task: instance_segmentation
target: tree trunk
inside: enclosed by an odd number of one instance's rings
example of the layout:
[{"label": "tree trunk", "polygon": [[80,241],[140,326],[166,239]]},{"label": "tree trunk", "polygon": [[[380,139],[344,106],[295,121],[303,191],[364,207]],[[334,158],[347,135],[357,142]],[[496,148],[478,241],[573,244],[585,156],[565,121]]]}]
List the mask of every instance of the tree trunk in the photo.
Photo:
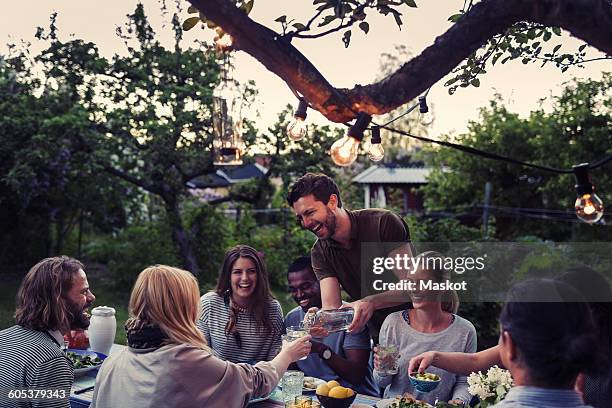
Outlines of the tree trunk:
[{"label": "tree trunk", "polygon": [[166,211],[172,232],[172,237],[176,248],[179,252],[183,264],[183,268],[198,276],[200,272],[199,266],[189,238],[183,226],[179,206],[177,200],[167,201],[165,199],[165,205]]}]

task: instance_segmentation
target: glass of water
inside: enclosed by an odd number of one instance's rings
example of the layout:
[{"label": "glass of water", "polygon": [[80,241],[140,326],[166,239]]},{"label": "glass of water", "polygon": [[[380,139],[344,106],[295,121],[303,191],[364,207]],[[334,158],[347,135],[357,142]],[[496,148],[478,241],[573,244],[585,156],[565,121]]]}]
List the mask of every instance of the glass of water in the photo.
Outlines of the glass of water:
[{"label": "glass of water", "polygon": [[379,363],[377,371],[380,375],[394,375],[398,373],[398,366],[399,352],[398,348],[394,345],[377,345],[377,351]]},{"label": "glass of water", "polygon": [[294,370],[287,370],[283,376],[281,382],[282,386],[283,402],[291,402],[295,401],[295,398],[302,395],[302,391],[304,378],[304,373],[300,371]]},{"label": "glass of water", "polygon": [[[304,325],[298,325],[296,326],[291,326],[287,327],[287,334],[282,336],[283,343],[284,342],[292,342],[301,338],[308,334],[307,333],[303,326]],[[303,357],[299,360],[304,360],[308,357],[306,356]]]}]

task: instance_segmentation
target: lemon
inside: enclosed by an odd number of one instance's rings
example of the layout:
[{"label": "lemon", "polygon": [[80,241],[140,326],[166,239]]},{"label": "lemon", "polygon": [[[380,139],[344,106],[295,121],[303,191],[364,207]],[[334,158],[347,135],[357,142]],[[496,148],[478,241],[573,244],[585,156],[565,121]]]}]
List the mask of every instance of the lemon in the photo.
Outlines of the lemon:
[{"label": "lemon", "polygon": [[325,384],[320,384],[316,389],[316,394],[319,395],[324,396],[328,396],[330,389],[327,384],[323,383]]},{"label": "lemon", "polygon": [[347,398],[352,397],[355,393],[352,389],[348,388],[346,390],[346,396]]},{"label": "lemon", "polygon": [[327,386],[328,386],[330,390],[335,387],[336,387],[340,386],[339,382],[335,380],[331,380],[327,382]]},{"label": "lemon", "polygon": [[329,397],[338,399],[342,399],[346,398],[347,393],[347,389],[343,387],[339,386],[338,386],[331,388],[328,395]]}]

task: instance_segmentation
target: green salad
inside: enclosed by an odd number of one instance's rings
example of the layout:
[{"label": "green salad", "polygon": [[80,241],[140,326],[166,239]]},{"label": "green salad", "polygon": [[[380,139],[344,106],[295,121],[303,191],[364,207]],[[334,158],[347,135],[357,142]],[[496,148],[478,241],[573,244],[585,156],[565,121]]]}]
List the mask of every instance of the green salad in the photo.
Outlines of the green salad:
[{"label": "green salad", "polygon": [[103,361],[96,355],[91,354],[87,355],[82,355],[69,351],[65,353],[72,363],[74,369],[79,369],[93,367],[100,365]]},{"label": "green salad", "polygon": [[431,373],[413,373],[412,375],[415,379],[425,381],[440,381],[440,377],[438,375]]}]

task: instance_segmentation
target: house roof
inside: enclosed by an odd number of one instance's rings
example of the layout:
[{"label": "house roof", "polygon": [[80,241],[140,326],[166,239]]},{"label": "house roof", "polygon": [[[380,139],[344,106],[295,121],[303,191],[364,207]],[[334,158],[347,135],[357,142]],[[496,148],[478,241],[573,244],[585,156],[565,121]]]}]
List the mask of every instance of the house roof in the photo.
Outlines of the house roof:
[{"label": "house roof", "polygon": [[190,180],[187,184],[189,188],[205,188],[226,187],[233,184],[249,180],[255,178],[261,178],[269,171],[264,167],[256,163],[229,168],[219,169],[214,173],[200,176]]},{"label": "house roof", "polygon": [[253,178],[262,178],[269,170],[257,163],[244,165],[232,167],[227,167],[222,170],[218,170],[216,173],[226,178],[231,184],[238,182],[247,180]]},{"label": "house roof", "polygon": [[354,177],[352,181],[359,184],[426,184],[428,183],[427,179],[431,170],[430,168],[394,167],[371,166],[367,169],[355,177]]}]

